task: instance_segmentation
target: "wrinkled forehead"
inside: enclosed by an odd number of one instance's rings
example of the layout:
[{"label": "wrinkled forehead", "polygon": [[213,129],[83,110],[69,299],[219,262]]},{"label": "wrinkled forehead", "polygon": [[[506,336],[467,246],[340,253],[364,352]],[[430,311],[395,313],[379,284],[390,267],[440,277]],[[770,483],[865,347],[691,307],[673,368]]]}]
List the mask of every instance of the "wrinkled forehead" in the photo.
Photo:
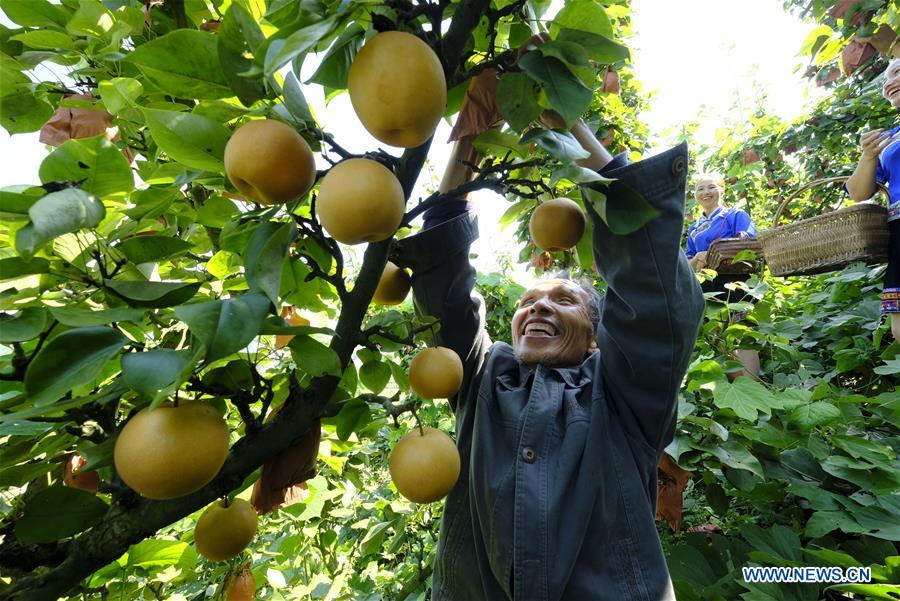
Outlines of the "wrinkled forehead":
[{"label": "wrinkled forehead", "polygon": [[587,301],[587,293],[575,282],[571,280],[559,278],[544,280],[534,285],[523,294],[522,298],[537,295],[549,295],[560,294],[566,292],[575,294],[580,300]]}]

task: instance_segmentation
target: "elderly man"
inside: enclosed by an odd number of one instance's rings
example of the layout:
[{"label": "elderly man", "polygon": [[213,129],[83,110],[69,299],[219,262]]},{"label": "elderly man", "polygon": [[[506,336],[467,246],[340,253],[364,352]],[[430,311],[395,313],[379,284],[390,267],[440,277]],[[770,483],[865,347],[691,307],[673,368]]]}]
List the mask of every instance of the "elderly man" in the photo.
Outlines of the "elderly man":
[{"label": "elderly man", "polygon": [[[449,401],[456,417],[456,439],[462,462],[461,476],[445,502],[433,580],[433,601],[604,601],[657,601],[675,598],[655,524],[658,459],[674,434],[678,393],[695,340],[704,304],[702,293],[681,247],[688,151],[684,145],[631,165],[623,153],[613,158],[581,121],[572,131],[592,156],[581,163],[616,181],[602,191],[610,198],[629,190],[640,194],[657,209],[659,216],[629,235],[615,235],[591,208],[594,258],[607,287],[604,298],[567,278],[542,281],[523,294],[511,323],[513,345],[491,342],[484,329],[484,304],[473,290],[476,278],[468,259],[469,244],[477,237],[477,225],[464,200],[447,202],[426,214],[423,231],[396,244],[393,260],[412,268],[416,309],[442,320],[437,343],[454,349],[463,360],[465,373],[462,389]],[[446,192],[466,179],[451,168],[441,187]],[[467,156],[472,148],[465,139],[457,144],[453,160]]]}]

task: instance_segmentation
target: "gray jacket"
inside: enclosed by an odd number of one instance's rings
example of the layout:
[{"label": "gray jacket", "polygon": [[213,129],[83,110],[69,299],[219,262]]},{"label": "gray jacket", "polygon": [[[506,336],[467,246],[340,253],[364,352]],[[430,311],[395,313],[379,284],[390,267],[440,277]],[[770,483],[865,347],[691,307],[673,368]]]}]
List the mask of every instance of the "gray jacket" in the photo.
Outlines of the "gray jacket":
[{"label": "gray jacket", "polygon": [[456,350],[466,366],[463,387],[450,403],[456,417],[456,438],[462,461],[461,476],[445,502],[433,580],[433,601],[606,601],[661,601],[675,598],[655,525],[658,458],[674,434],[678,392],[692,351],[704,305],[702,294],[680,245],[684,213],[687,149],[684,144],[660,155],[603,173],[618,180],[602,191],[612,197],[628,187],[645,197],[661,214],[632,235],[614,235],[592,209],[594,258],[607,287],[598,333],[599,351],[573,367],[530,369],[518,362],[509,344],[491,343],[484,329],[484,304],[474,292],[475,272],[468,260],[468,248],[477,235],[475,219],[468,212],[397,243],[393,259],[412,268],[416,310],[442,319],[438,343]]}]

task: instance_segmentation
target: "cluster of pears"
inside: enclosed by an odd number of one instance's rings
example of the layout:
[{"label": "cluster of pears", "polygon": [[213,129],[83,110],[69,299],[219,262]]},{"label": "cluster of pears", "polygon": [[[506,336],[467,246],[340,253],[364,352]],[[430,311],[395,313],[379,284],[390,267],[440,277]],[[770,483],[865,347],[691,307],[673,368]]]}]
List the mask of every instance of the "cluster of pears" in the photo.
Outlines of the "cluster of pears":
[{"label": "cluster of pears", "polygon": [[[224,464],[229,448],[229,432],[226,421],[215,408],[205,403],[195,401],[163,405],[152,410],[142,409],[127,422],[119,435],[114,448],[114,463],[117,473],[128,486],[146,498],[157,500],[166,500],[184,496],[199,490],[214,478]],[[246,500],[219,501],[208,507],[198,520],[195,530],[195,542],[200,553],[211,560],[220,561],[236,556],[248,545],[255,535],[257,526],[257,513]]]},{"label": "cluster of pears", "polygon": [[[426,43],[410,33],[391,31],[377,34],[366,43],[354,59],[348,74],[348,89],[352,105],[364,127],[377,139],[389,145],[410,148],[423,144],[431,137],[444,111],[447,93],[444,72],[438,57]],[[350,158],[332,167],[321,181],[316,204],[316,214],[322,226],[335,240],[349,245],[381,241],[391,237],[400,225],[405,211],[405,193],[393,171],[376,161],[366,158]],[[236,130],[227,143],[224,158],[226,173],[235,187],[248,198],[265,205],[288,203],[305,195],[315,183],[316,171],[313,153],[304,139],[290,126],[275,120],[258,120],[248,122]]]}]

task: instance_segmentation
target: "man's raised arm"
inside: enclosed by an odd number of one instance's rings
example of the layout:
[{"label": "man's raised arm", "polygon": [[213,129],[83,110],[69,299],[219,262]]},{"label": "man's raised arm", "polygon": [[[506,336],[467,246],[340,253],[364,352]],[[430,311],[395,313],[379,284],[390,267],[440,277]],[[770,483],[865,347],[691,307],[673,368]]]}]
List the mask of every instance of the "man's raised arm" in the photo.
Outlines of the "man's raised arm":
[{"label": "man's raised arm", "polygon": [[[477,222],[465,198],[447,200],[425,212],[423,229],[415,235],[395,242],[391,260],[400,265],[411,268],[414,300],[417,313],[439,318],[440,324],[436,342],[455,351],[463,362],[464,378],[461,390],[449,403],[455,412],[460,401],[470,397],[467,393],[474,375],[480,367],[490,344],[484,329],[485,318],[483,300],[474,291],[476,273],[468,258],[471,243],[478,237]],[[442,194],[449,192],[470,179],[473,172],[465,165],[474,162],[476,155],[469,136],[457,141],[439,190]]]},{"label": "man's raised arm", "polygon": [[[594,225],[593,242],[594,257],[600,274],[608,286],[598,331],[598,345],[607,396],[628,430],[658,453],[672,440],[676,416],[678,392],[692,352],[704,306],[702,293],[681,247],[687,167],[687,147],[683,144],[664,153],[629,165],[624,153],[612,158],[604,149],[601,154],[579,139],[589,152],[605,177],[616,179],[608,187],[596,184],[596,190],[607,196],[607,207],[626,205],[635,194],[642,196],[659,214],[633,233],[615,234],[586,200],[586,207]],[[577,138],[584,138],[583,122],[572,129]]]}]

